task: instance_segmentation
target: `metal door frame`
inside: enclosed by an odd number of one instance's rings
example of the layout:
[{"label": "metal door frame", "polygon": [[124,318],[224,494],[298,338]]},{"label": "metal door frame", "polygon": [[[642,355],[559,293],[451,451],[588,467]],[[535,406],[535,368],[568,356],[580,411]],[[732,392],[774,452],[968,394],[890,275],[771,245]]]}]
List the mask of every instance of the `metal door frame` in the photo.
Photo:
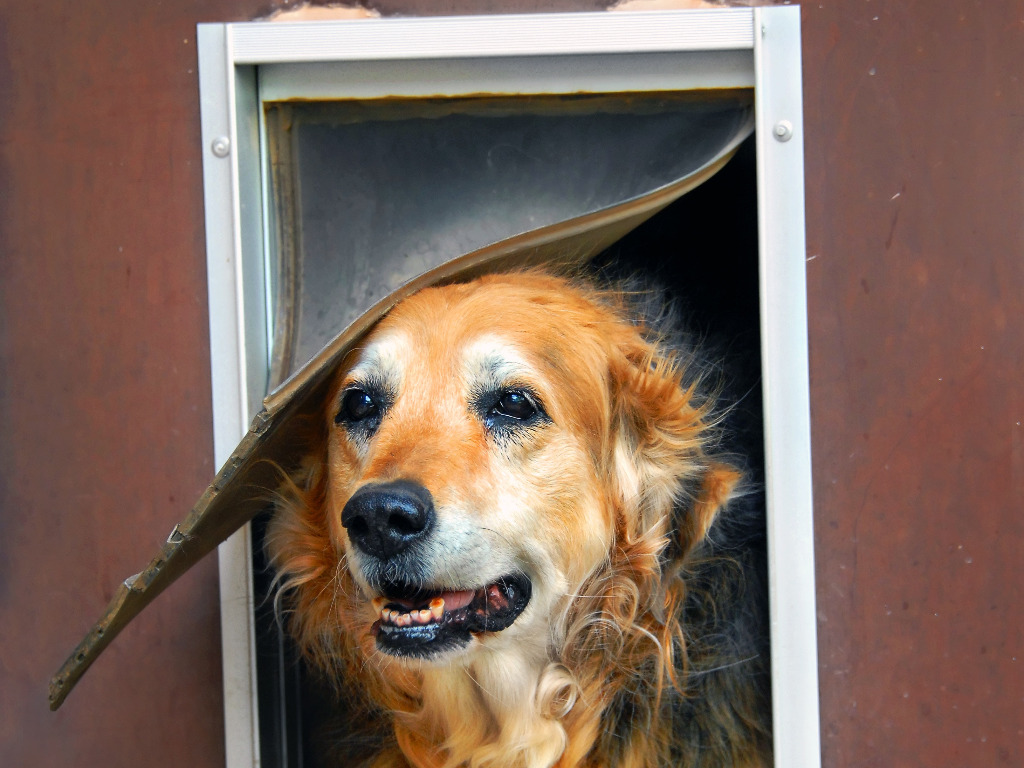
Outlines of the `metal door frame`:
[{"label": "metal door frame", "polygon": [[[820,766],[805,267],[802,97],[799,10],[798,6],[631,13],[590,13],[389,19],[329,22],[200,24],[198,36],[206,220],[215,460],[221,465],[244,435],[266,388],[271,338],[270,218],[265,206],[260,99],[399,96],[683,89],[705,87],[753,87],[755,91],[762,345],[775,766]],[[250,768],[260,765],[255,674],[251,541],[248,525],[219,548],[227,767]]]}]

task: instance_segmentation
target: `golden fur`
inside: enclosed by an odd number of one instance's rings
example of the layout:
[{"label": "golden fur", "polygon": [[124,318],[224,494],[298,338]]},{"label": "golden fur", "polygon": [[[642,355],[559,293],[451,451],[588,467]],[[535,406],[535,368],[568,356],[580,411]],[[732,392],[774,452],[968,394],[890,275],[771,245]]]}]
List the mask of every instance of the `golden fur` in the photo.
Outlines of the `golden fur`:
[{"label": "golden fur", "polygon": [[[719,452],[718,416],[687,350],[674,350],[635,318],[626,295],[545,273],[523,272],[426,289],[396,307],[346,361],[313,435],[310,461],[284,488],[266,543],[293,634],[306,656],[338,688],[350,740],[338,744],[346,765],[534,768],[696,766],[763,766],[771,761],[764,655],[750,632],[750,602],[760,598],[743,555],[724,539],[714,545],[719,517],[735,506],[744,468]],[[415,481],[429,491],[437,511],[437,541],[422,545],[432,554],[416,578],[474,590],[511,566],[527,575],[533,587],[528,604],[512,625],[499,632],[474,632],[467,646],[426,659],[399,659],[378,649],[374,636],[378,582],[341,521],[346,504],[358,488],[398,479]],[[393,393],[374,428],[337,422],[344,394],[370,377]],[[526,391],[544,417],[499,430],[474,403],[489,392]]]}]

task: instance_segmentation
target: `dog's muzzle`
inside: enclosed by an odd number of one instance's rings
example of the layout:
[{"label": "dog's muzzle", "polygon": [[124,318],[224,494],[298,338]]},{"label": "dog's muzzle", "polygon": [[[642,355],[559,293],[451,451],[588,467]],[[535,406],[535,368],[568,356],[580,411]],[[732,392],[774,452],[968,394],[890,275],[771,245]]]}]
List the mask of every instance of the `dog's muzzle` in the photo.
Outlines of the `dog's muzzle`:
[{"label": "dog's muzzle", "polygon": [[344,507],[341,519],[351,542],[361,556],[363,576],[380,595],[373,600],[378,619],[370,626],[379,649],[394,656],[426,659],[466,646],[475,634],[500,632],[512,625],[530,601],[532,584],[523,573],[512,573],[481,586],[439,584],[424,571],[419,545],[426,547],[432,534],[436,534],[436,512],[430,491],[409,479],[389,482],[368,484],[356,491]]}]

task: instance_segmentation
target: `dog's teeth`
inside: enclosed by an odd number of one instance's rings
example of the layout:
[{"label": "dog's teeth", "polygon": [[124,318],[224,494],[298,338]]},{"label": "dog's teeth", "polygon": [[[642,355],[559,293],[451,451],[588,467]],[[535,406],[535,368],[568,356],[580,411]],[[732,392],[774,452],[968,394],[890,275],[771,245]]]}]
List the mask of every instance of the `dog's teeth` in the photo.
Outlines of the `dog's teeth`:
[{"label": "dog's teeth", "polygon": [[430,601],[429,608],[430,617],[439,622],[443,616],[445,604],[443,598],[438,597]]},{"label": "dog's teeth", "polygon": [[382,598],[375,598],[372,602],[379,615],[382,624],[397,627],[408,627],[414,625],[425,625],[435,622],[439,622],[443,618],[445,610],[445,603],[443,598],[437,597],[429,601],[429,608],[414,609],[407,612],[385,607],[386,600]]}]

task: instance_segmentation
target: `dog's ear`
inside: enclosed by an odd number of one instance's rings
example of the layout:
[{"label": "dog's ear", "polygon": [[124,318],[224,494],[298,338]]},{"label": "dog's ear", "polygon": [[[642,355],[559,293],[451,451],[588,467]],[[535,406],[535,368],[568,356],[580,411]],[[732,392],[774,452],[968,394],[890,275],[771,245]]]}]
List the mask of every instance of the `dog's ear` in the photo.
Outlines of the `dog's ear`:
[{"label": "dog's ear", "polygon": [[[578,682],[582,701],[606,701],[609,714],[599,724],[595,708],[575,707],[566,721],[594,729],[606,755],[618,755],[629,745],[621,739],[622,732],[639,733],[655,726],[666,685],[685,690],[676,670],[686,667],[687,637],[678,618],[688,590],[680,576],[693,549],[704,540],[720,509],[728,502],[742,476],[738,470],[713,454],[714,431],[711,399],[699,394],[699,384],[684,383],[682,365],[626,326],[608,366],[610,439],[608,450],[610,493],[615,505],[615,540],[605,564],[580,591],[587,599],[577,600],[568,627],[564,660]],[[615,712],[622,712],[624,727],[617,726]]]},{"label": "dog's ear", "polygon": [[666,525],[673,525],[679,529],[676,541],[683,554],[704,538],[722,506],[728,502],[741,478],[741,473],[727,463],[709,456],[710,443],[714,438],[712,400],[700,392],[699,382],[685,383],[682,365],[670,357],[660,354],[658,347],[638,338],[620,347],[621,353],[612,363],[610,372],[612,423],[615,436],[613,445],[614,479],[625,520],[620,522],[627,540],[649,535],[660,529],[663,535],[669,534]]}]

